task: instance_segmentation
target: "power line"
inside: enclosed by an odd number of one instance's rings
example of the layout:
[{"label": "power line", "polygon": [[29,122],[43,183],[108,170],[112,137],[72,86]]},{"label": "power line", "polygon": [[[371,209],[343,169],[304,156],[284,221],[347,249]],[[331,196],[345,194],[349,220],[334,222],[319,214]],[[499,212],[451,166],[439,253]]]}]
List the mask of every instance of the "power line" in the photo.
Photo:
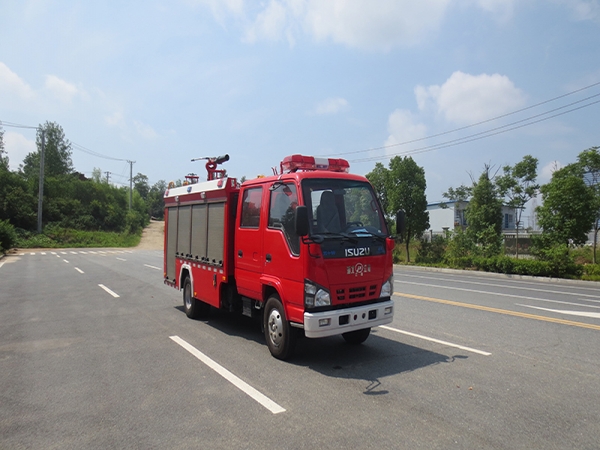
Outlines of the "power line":
[{"label": "power line", "polygon": [[105,159],[117,161],[129,161],[125,159],[116,158],[104,155],[97,152],[91,150],[79,144],[75,143],[71,141],[71,146],[77,150],[78,150],[91,155],[94,156]]},{"label": "power line", "polygon": [[[398,143],[360,150],[335,153],[330,153],[323,156],[332,156],[356,154],[379,150],[384,150],[390,148],[414,143],[446,135],[474,127],[510,116],[566,97],[583,91],[591,88],[600,85],[600,81],[586,86],[547,100],[504,114],[465,126],[424,137]],[[558,109],[570,106],[573,104],[578,103],[597,96],[598,94],[559,108]],[[536,115],[524,120],[528,120],[540,116]],[[554,109],[542,114],[546,114],[555,111]],[[381,159],[385,159],[387,157],[382,155]]]},{"label": "power line", "polygon": [[40,127],[36,127],[8,122],[0,120],[0,126],[12,127],[13,128],[33,129],[37,129]]},{"label": "power line", "polygon": [[[81,145],[71,141],[70,142],[73,149],[101,158],[111,160],[128,162],[129,160],[107,156],[89,149]],[[9,122],[0,120],[0,126],[13,127],[11,128],[34,129],[38,129],[41,127],[37,127],[26,125]]]},{"label": "power line", "polygon": [[[381,156],[377,156],[352,160],[349,162],[361,162],[376,161],[382,159],[387,159],[393,156],[416,154],[441,149],[475,141],[521,128],[545,121],[578,110],[600,103],[600,99],[587,104],[540,119],[509,128],[506,127],[517,124],[524,121],[528,121],[534,118],[547,114],[547,112],[500,127],[460,138],[428,146],[402,152]],[[589,97],[591,98],[600,95],[600,94]],[[561,107],[554,110],[563,109]],[[571,104],[579,103],[578,101]]]}]

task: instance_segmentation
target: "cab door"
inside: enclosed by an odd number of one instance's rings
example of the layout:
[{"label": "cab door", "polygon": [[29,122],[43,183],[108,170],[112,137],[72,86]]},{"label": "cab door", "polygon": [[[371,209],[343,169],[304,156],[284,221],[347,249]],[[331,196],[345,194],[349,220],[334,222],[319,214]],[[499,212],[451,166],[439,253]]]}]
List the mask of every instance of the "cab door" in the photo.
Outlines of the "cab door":
[{"label": "cab door", "polygon": [[270,185],[266,196],[268,200],[268,219],[264,233],[263,250],[265,263],[263,281],[276,287],[286,308],[288,319],[301,323],[303,319],[304,285],[304,273],[300,253],[301,249],[300,238],[295,232],[294,221],[295,209],[298,204],[298,195],[295,183],[276,181]]},{"label": "cab door", "polygon": [[245,187],[240,194],[240,200],[239,212],[236,224],[234,253],[235,265],[235,275],[238,292],[242,295],[255,299],[262,299],[262,291],[260,277],[264,269],[263,240],[265,214],[262,214],[265,195],[263,185]]}]

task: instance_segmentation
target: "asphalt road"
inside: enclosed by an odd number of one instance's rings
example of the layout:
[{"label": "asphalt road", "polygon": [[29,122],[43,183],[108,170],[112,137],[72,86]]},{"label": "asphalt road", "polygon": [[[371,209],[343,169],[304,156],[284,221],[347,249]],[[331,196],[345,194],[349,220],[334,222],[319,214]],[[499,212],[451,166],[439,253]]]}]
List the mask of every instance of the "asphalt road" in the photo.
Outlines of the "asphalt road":
[{"label": "asphalt road", "polygon": [[270,356],[257,322],[215,311],[207,321],[190,321],[181,310],[181,293],[162,284],[162,252],[150,250],[65,250],[27,253],[0,259],[0,449],[81,449],[88,448],[317,449],[598,449],[600,443],[600,288],[594,283],[565,283],[467,273],[454,273],[395,267],[395,323],[377,328],[362,346],[347,346],[341,337],[300,340],[294,360],[283,363]]}]

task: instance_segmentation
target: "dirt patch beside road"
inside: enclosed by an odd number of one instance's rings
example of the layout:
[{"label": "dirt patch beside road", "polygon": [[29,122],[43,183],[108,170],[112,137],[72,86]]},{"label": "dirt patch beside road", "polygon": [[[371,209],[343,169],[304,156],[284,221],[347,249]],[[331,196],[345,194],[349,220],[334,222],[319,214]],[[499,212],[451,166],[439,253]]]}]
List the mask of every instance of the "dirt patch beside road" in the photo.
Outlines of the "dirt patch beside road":
[{"label": "dirt patch beside road", "polygon": [[135,248],[140,249],[150,250],[163,249],[164,241],[164,221],[151,221],[148,227],[144,228],[141,239],[140,244]]}]

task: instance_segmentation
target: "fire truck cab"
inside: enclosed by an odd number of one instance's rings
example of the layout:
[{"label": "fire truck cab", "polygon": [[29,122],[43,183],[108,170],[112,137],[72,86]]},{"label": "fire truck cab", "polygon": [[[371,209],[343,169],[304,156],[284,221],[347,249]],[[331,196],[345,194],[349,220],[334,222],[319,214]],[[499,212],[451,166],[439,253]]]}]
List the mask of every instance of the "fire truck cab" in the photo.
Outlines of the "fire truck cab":
[{"label": "fire truck cab", "polygon": [[344,159],[323,159],[293,154],[283,160],[278,174],[246,181],[240,186],[223,171],[207,181],[170,189],[165,194],[165,283],[182,290],[185,310],[188,316],[194,318],[206,316],[211,306],[260,318],[269,350],[275,358],[286,359],[292,354],[297,336],[302,333],[310,339],[341,334],[348,343],[358,344],[366,340],[372,327],[390,323],[394,313],[392,252],[395,242],[388,231],[382,210],[372,187],[366,178],[348,173],[349,165]]}]

